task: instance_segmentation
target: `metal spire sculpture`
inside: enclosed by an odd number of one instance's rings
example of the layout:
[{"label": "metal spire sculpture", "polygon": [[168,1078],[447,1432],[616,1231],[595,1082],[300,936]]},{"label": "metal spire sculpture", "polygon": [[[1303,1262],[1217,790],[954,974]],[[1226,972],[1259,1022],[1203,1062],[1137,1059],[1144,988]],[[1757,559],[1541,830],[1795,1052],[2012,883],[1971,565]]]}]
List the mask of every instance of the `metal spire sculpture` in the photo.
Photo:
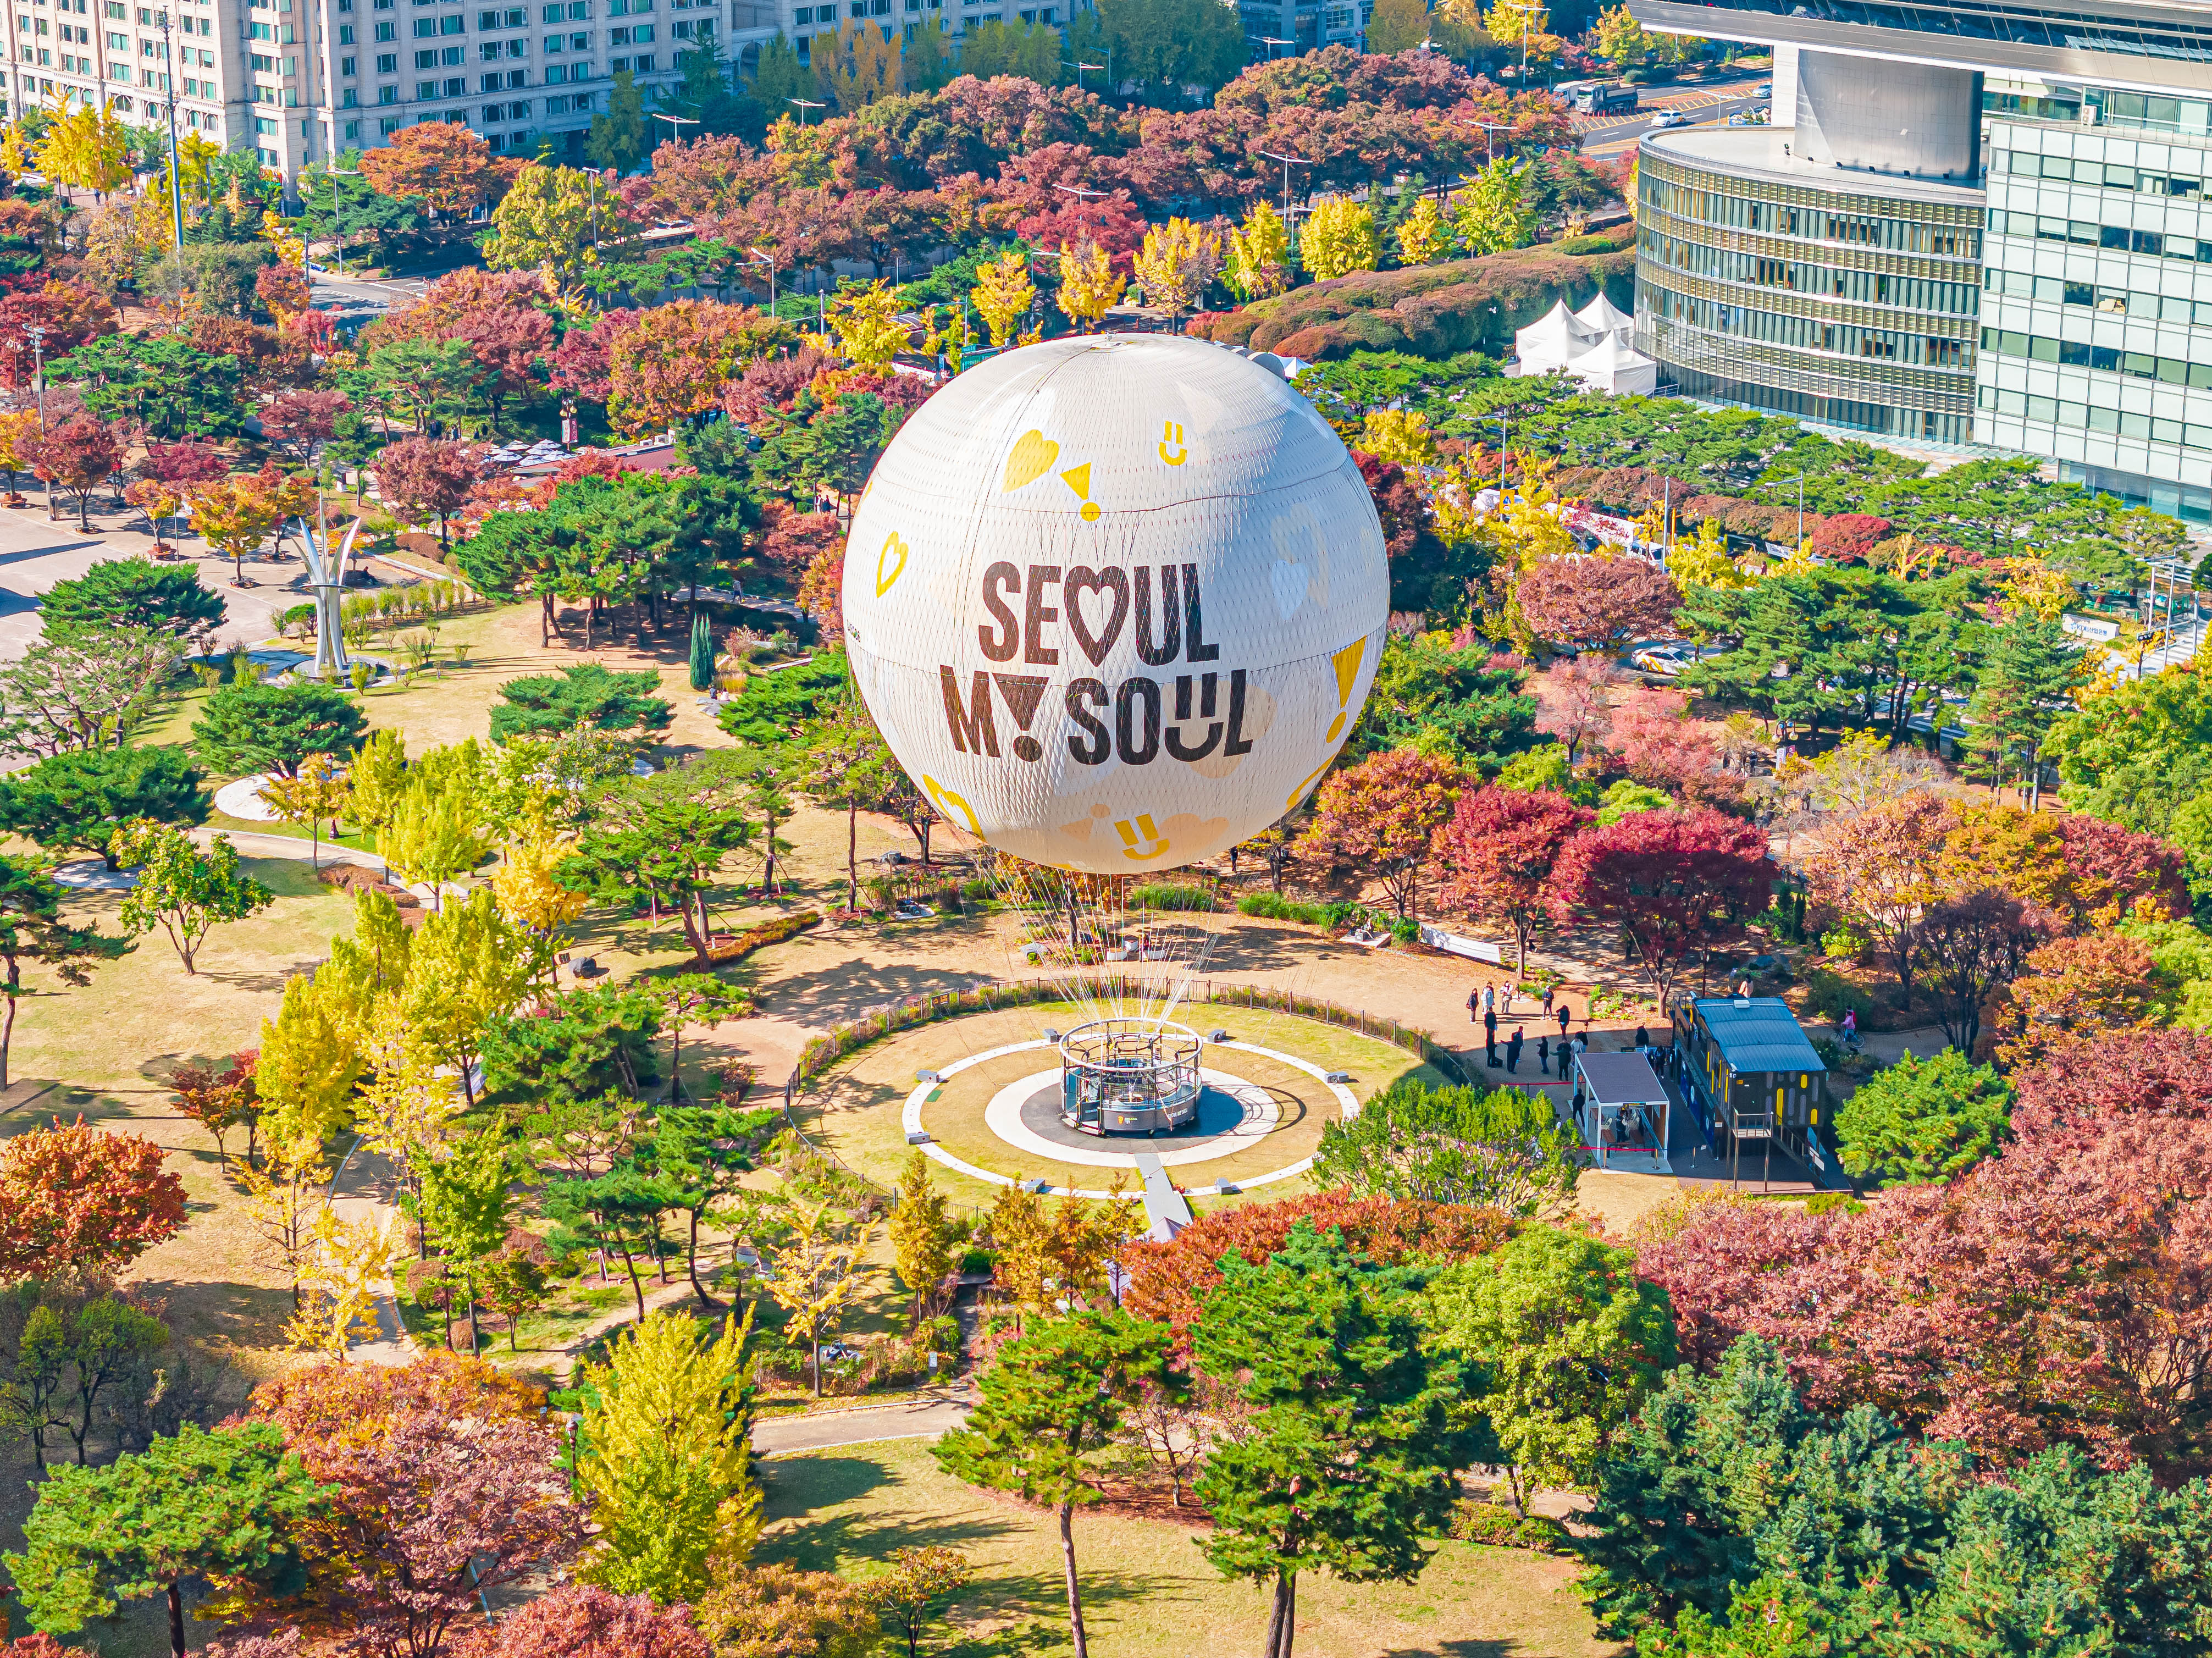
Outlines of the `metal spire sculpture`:
[{"label": "metal spire sculpture", "polygon": [[316,658],[312,668],[302,666],[298,671],[321,681],[333,682],[343,677],[350,671],[343,639],[341,604],[346,572],[362,521],[357,515],[345,529],[342,540],[333,549],[327,519],[327,506],[319,490],[317,523],[311,526],[303,516],[300,522],[306,549],[305,559],[310,588],[314,597],[316,631]]}]

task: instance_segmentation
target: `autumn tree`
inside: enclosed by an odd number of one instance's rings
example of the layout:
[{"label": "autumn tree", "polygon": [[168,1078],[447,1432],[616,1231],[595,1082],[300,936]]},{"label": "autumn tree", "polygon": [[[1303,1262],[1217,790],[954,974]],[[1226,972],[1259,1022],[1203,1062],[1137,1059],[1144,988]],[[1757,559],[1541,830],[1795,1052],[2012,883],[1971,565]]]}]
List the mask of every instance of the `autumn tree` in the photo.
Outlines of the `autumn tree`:
[{"label": "autumn tree", "polygon": [[375,466],[377,489],[385,501],[415,522],[437,518],[441,543],[449,536],[449,518],[466,502],[470,490],[482,476],[483,466],[476,446],[467,443],[410,436],[393,442],[378,452]]},{"label": "autumn tree", "polygon": [[1133,264],[1134,275],[1149,303],[1176,319],[1196,304],[1223,269],[1219,238],[1204,227],[1182,218],[1170,218],[1166,224],[1148,230]]},{"label": "autumn tree", "polygon": [[490,199],[499,188],[501,169],[484,139],[465,125],[434,120],[403,127],[380,144],[361,154],[360,170],[373,189],[392,197],[421,199],[434,217],[467,214]]},{"label": "autumn tree", "polygon": [[1540,638],[1602,650],[1622,640],[1646,635],[1668,624],[1682,598],[1673,579],[1661,567],[1638,557],[1603,558],[1577,556],[1542,559],[1520,577],[1513,591],[1522,617]]},{"label": "autumn tree", "polygon": [[191,506],[192,528],[210,547],[234,559],[234,585],[243,586],[242,559],[258,551],[263,543],[294,513],[295,503],[281,496],[270,477],[243,474],[196,481],[185,487],[185,497]]},{"label": "autumn tree", "polygon": [[91,1128],[81,1118],[75,1123],[25,1131],[0,1145],[0,1270],[11,1278],[116,1272],[181,1230],[185,1217],[185,1191],[179,1177],[163,1169],[161,1150],[139,1137]]},{"label": "autumn tree", "polygon": [[452,1649],[455,1658],[716,1658],[716,1649],[694,1623],[685,1606],[659,1606],[648,1595],[623,1595],[590,1583],[562,1584],[507,1612],[498,1621],[465,1637]]},{"label": "autumn tree", "polygon": [[244,1415],[276,1424],[313,1476],[333,1491],[325,1514],[294,1531],[306,1582],[290,1597],[240,1595],[234,1612],[295,1623],[313,1637],[342,1638],[378,1658],[432,1658],[459,1624],[478,1614],[481,1597],[533,1572],[564,1565],[583,1540],[583,1514],[570,1500],[559,1467],[556,1430],[543,1418],[543,1394],[474,1360],[441,1354],[401,1368],[325,1363],[299,1369],[258,1388]]},{"label": "autumn tree", "polygon": [[258,1102],[254,1078],[258,1054],[248,1049],[231,1056],[226,1062],[203,1064],[190,1061],[178,1066],[169,1078],[180,1111],[208,1131],[217,1145],[219,1169],[226,1163],[225,1137],[229,1130],[246,1120]]},{"label": "autumn tree", "polygon": [[682,299],[642,313],[635,325],[616,336],[607,353],[609,416],[623,430],[633,432],[670,427],[719,404],[725,385],[748,363],[796,340],[791,326],[749,307]]},{"label": "autumn tree", "polygon": [[1594,824],[1576,834],[1562,848],[1553,875],[1553,902],[1559,911],[1584,910],[1626,938],[1654,981],[1655,991],[1662,1005],[1676,974],[1701,951],[1731,936],[1768,905],[1775,873],[1762,830],[1711,810],[1634,812],[1610,826]]},{"label": "autumn tree", "polygon": [[575,279],[592,261],[599,244],[621,245],[630,229],[620,192],[610,187],[602,193],[592,188],[591,175],[580,169],[526,162],[491,216],[492,234],[483,249],[492,270],[549,270],[564,284]]},{"label": "autumn tree", "polygon": [[887,1224],[898,1276],[914,1295],[916,1322],[924,1315],[927,1306],[939,1297],[944,1280],[956,1264],[963,1232],[949,1213],[947,1196],[937,1189],[930,1176],[930,1160],[918,1149],[909,1154],[898,1187],[899,1200]]},{"label": "autumn tree", "polygon": [[1056,301],[1060,307],[1082,332],[1095,330],[1105,313],[1121,299],[1127,280],[1113,270],[1111,255],[1094,240],[1063,245],[1059,258],[1060,282]]},{"label": "autumn tree", "polygon": [[1516,971],[1525,971],[1529,938],[1547,915],[1552,872],[1567,841],[1593,820],[1593,814],[1558,792],[1515,790],[1491,785],[1462,793],[1450,820],[1437,829],[1433,849],[1444,868],[1445,901],[1510,930],[1516,946]]},{"label": "autumn tree", "polygon": [[1169,1388],[1176,1379],[1169,1362],[1172,1335],[1167,1327],[1116,1310],[1086,1312],[1041,1324],[1001,1351],[981,1378],[981,1400],[963,1426],[944,1435],[934,1449],[940,1464],[957,1477],[1054,1509],[1060,1540],[1063,1573],[1074,1658],[1088,1658],[1072,1521],[1075,1508],[1101,1500],[1097,1456],[1116,1437],[1124,1406],[1145,1384]]},{"label": "autumn tree", "polygon": [[1805,863],[1812,895],[1863,929],[1899,980],[1901,994],[1910,1001],[1917,960],[1917,930],[1924,913],[1944,892],[1940,863],[1958,821],[1951,803],[1925,791],[1905,796],[1831,825],[1820,835]]},{"label": "autumn tree", "polygon": [[1430,855],[1433,834],[1449,817],[1462,775],[1449,761],[1407,747],[1374,754],[1356,766],[1334,773],[1319,789],[1314,818],[1298,843],[1299,857],[1322,868],[1348,867],[1382,883],[1402,919],[1413,914],[1421,872]]},{"label": "autumn tree", "polygon": [[[887,1606],[880,1621],[868,1588],[829,1571],[799,1571],[785,1565],[769,1564],[721,1572],[715,1587],[695,1608],[698,1628],[713,1643],[717,1658],[861,1658],[876,1649],[886,1625],[894,1623]],[[895,1553],[890,1576],[899,1573],[901,1557],[912,1552],[902,1548]],[[936,1548],[929,1552],[951,1555],[951,1551]]]},{"label": "autumn tree", "polygon": [[2031,1064],[2058,1047],[2087,1042],[2110,1042],[2160,1024],[2170,1006],[2170,985],[2164,983],[2150,948],[2141,940],[2115,932],[2056,938],[2033,950],[1990,1015],[2001,1037],[1996,1056],[2009,1069]]},{"label": "autumn tree", "polygon": [[89,533],[88,507],[90,492],[107,481],[120,467],[125,450],[107,425],[87,412],[53,427],[41,436],[25,440],[20,448],[36,477],[49,486],[49,492],[73,497],[79,509],[81,531]]},{"label": "autumn tree", "polygon": [[993,345],[1003,347],[1012,336],[1019,319],[1030,309],[1036,293],[1028,276],[1028,259],[1020,249],[1011,249],[994,262],[977,267],[976,283],[969,296],[989,329]]},{"label": "autumn tree", "polygon": [[1947,896],[1929,907],[1917,924],[1914,943],[1922,968],[1921,978],[1933,1004],[1937,1020],[1952,1045],[1970,1054],[1975,1053],[1985,1016],[1993,1003],[2026,969],[2029,955],[2050,936],[2047,919],[2019,899],[1996,888],[1984,886]]},{"label": "autumn tree", "polygon": [[785,1242],[774,1254],[775,1275],[767,1281],[768,1292],[787,1315],[787,1337],[811,1349],[813,1387],[817,1398],[821,1394],[821,1350],[859,1299],[865,1282],[860,1262],[873,1230],[866,1226],[855,1231],[841,1225],[826,1204],[799,1204],[793,1207]]},{"label": "autumn tree", "polygon": [[1230,230],[1224,279],[1241,298],[1249,301],[1282,292],[1290,280],[1290,239],[1281,215],[1265,200],[1255,201],[1242,225]]},{"label": "autumn tree", "polygon": [[1376,268],[1382,254],[1372,210],[1366,204],[1340,197],[1316,203],[1299,233],[1297,252],[1301,264],[1315,279],[1324,280]]},{"label": "autumn tree", "polygon": [[887,1570],[869,1580],[860,1590],[878,1620],[879,1634],[887,1637],[894,1653],[902,1645],[908,1658],[920,1658],[923,1637],[945,1619],[948,1606],[975,1578],[974,1567],[957,1551],[943,1546],[900,1547],[893,1552]]}]

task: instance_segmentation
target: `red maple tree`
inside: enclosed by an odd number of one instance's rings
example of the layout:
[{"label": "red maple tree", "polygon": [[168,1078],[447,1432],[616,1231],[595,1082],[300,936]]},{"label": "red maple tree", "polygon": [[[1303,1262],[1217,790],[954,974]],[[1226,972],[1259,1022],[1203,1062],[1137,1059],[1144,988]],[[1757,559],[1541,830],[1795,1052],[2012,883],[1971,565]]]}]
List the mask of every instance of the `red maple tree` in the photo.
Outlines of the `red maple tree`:
[{"label": "red maple tree", "polygon": [[498,1624],[475,1632],[453,1649],[457,1658],[713,1658],[713,1647],[693,1624],[688,1608],[680,1603],[663,1608],[645,1595],[623,1596],[588,1584],[566,1584],[555,1588],[503,1617]]},{"label": "red maple tree", "polygon": [[410,436],[388,445],[380,452],[374,463],[378,490],[384,501],[417,522],[434,515],[438,520],[441,542],[447,538],[449,518],[461,510],[483,472],[477,448],[469,443]]},{"label": "red maple tree", "polygon": [[1600,648],[1626,638],[1643,635],[1667,624],[1682,600],[1678,586],[1662,568],[1639,557],[1603,558],[1579,556],[1541,559],[1520,578],[1515,590],[1523,619],[1540,638]]},{"label": "red maple tree", "polygon": [[1595,817],[1556,791],[1517,791],[1492,785],[1462,793],[1450,820],[1437,832],[1435,850],[1445,870],[1444,896],[1473,915],[1509,928],[1516,945],[1516,972],[1525,969],[1528,939],[1546,914],[1553,869],[1565,842]]},{"label": "red maple tree", "polygon": [[1662,1005],[1674,979],[1697,954],[1737,934],[1745,921],[1767,907],[1776,872],[1762,830],[1712,810],[1631,813],[1612,826],[1593,824],[1571,838],[1560,851],[1552,889],[1553,904],[1562,912],[1582,909],[1626,937],[1651,977]]},{"label": "red maple tree", "polygon": [[106,424],[88,414],[81,414],[19,444],[19,452],[31,462],[34,476],[48,485],[50,493],[73,497],[79,509],[81,531],[89,534],[88,495],[118,468],[124,457],[124,447]]}]

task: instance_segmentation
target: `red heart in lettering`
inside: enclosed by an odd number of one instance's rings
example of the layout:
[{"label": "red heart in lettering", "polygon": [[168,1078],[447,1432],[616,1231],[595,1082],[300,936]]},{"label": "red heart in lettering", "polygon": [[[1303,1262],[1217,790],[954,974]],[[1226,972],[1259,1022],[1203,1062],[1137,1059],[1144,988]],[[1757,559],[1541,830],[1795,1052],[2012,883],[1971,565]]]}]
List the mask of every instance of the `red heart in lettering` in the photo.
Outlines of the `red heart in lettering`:
[{"label": "red heart in lettering", "polygon": [[[1067,623],[1080,648],[1092,665],[1100,665],[1123,629],[1129,609],[1129,586],[1126,571],[1115,566],[1097,570],[1079,565],[1069,570],[1065,584]],[[1103,626],[1094,635],[1081,609],[1084,597],[1091,592],[1109,592],[1113,603]]]}]

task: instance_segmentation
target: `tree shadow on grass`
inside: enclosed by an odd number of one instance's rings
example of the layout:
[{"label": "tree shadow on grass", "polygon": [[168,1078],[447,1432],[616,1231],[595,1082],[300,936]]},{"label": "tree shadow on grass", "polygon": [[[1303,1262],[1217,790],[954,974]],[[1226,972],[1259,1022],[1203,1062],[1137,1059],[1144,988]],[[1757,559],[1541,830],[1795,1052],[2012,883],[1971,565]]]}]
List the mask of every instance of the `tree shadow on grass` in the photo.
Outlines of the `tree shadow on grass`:
[{"label": "tree shadow on grass", "polygon": [[1443,1641],[1417,1647],[1394,1649],[1382,1655],[1380,1658],[1537,1658],[1531,1649],[1515,1639],[1472,1638]]},{"label": "tree shadow on grass", "polygon": [[994,975],[975,971],[876,963],[848,959],[816,971],[793,974],[755,992],[763,1009],[812,1025],[825,1027],[854,1020],[865,1013],[896,1003],[914,1000],[924,994],[969,989]]},{"label": "tree shadow on grass", "polygon": [[310,975],[319,962],[296,962],[281,968],[257,969],[231,969],[203,967],[199,972],[202,978],[252,993],[280,994],[292,978]]},{"label": "tree shadow on grass", "polygon": [[182,1281],[147,1278],[133,1281],[133,1292],[167,1309],[164,1315],[179,1334],[237,1348],[264,1348],[278,1345],[283,1328],[293,1313],[290,1294],[287,1290],[215,1280]]}]

